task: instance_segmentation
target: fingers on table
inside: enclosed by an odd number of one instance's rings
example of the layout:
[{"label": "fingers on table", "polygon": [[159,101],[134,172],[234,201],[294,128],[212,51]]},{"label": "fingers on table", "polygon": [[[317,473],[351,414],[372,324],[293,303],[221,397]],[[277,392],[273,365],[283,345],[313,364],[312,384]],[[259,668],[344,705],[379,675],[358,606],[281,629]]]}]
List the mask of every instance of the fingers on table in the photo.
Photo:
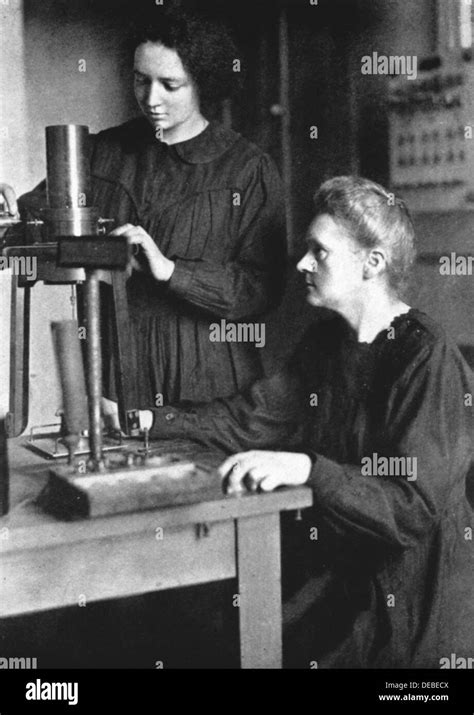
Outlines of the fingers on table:
[{"label": "fingers on table", "polygon": [[257,452],[248,452],[234,455],[226,460],[219,468],[219,472],[224,481],[224,488],[229,493],[238,493],[244,491],[244,487],[250,491],[257,491],[262,481],[269,477],[270,473],[268,467],[263,463],[262,458]]}]

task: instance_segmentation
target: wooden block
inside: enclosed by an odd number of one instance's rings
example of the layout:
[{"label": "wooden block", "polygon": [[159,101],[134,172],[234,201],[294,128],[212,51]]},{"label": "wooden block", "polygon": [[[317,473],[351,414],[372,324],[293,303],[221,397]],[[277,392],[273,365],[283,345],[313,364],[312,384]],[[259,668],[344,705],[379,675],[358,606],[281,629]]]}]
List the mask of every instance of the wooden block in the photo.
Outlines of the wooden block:
[{"label": "wooden block", "polygon": [[78,473],[77,468],[67,466],[51,469],[48,483],[37,501],[46,511],[62,518],[95,517],[151,509],[164,506],[193,503],[199,499],[216,498],[216,485],[219,481],[218,473],[198,465],[193,461],[180,459],[176,457],[164,455],[148,459],[143,465],[126,467],[122,463],[103,472]]}]

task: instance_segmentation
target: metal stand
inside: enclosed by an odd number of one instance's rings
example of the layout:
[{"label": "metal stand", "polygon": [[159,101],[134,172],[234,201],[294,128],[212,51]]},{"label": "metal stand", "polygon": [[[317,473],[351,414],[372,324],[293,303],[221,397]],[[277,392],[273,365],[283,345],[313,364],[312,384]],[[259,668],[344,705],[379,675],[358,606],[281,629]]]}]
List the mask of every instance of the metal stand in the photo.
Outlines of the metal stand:
[{"label": "metal stand", "polygon": [[[124,271],[128,261],[127,241],[122,237],[104,237],[106,224],[114,220],[100,217],[98,209],[90,204],[92,195],[89,166],[88,127],[75,125],[46,126],[47,172],[47,206],[40,209],[41,219],[22,221],[16,217],[0,216],[0,227],[16,228],[20,224],[44,225],[47,230],[47,239],[26,245],[23,235],[16,231],[2,243],[2,253],[14,257],[33,256],[37,266],[37,279],[56,284],[85,283],[85,317],[88,332],[87,349],[90,400],[91,458],[97,469],[102,469],[102,445],[100,423],[102,387],[99,269],[112,270],[113,334],[113,347],[116,352],[116,379],[121,428],[125,434],[135,436],[138,432],[138,413],[135,400],[133,357],[128,337],[128,307],[124,277],[114,271]],[[26,428],[28,417],[29,339],[29,307],[31,283],[15,277],[11,308],[11,346],[10,409],[7,424],[9,437],[19,436]]]}]

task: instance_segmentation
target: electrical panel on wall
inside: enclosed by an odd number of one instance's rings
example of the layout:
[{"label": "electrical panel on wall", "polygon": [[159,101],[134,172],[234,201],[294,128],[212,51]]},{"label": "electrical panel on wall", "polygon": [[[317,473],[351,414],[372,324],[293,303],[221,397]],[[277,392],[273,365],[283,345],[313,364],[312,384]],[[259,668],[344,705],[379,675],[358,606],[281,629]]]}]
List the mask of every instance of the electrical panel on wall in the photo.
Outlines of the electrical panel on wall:
[{"label": "electrical panel on wall", "polygon": [[460,61],[419,72],[414,80],[402,75],[390,79],[389,102],[390,168],[390,185],[405,199],[413,211],[437,211],[459,209],[474,209],[474,63]]}]

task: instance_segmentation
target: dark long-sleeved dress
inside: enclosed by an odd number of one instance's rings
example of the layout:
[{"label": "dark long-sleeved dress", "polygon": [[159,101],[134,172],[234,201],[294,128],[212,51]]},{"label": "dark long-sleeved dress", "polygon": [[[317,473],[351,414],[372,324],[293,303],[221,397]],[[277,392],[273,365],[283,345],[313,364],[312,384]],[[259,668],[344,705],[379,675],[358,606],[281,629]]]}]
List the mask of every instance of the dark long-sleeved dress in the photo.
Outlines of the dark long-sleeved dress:
[{"label": "dark long-sleeved dress", "polygon": [[[289,558],[303,569],[308,558],[314,566],[316,589],[314,604],[299,633],[290,665],[329,667],[442,667],[445,659],[473,657],[474,651],[474,576],[473,505],[468,498],[468,475],[474,452],[473,375],[455,346],[427,315],[413,309],[398,318],[370,344],[359,343],[342,318],[323,312],[304,339],[286,370],[260,381],[243,394],[186,411],[171,406],[156,410],[152,437],[186,436],[231,453],[251,449],[303,450],[316,456],[308,483],[314,491],[314,507],[308,511],[299,551]],[[404,466],[387,473],[381,463],[388,458],[405,457]]]},{"label": "dark long-sleeved dress", "polygon": [[[229,322],[261,322],[269,311],[278,305],[283,293],[286,262],[285,223],[281,182],[276,168],[270,157],[237,133],[213,121],[199,136],[170,146],[158,141],[147,121],[141,117],[93,136],[92,166],[92,205],[97,206],[102,216],[115,219],[115,227],[128,223],[140,225],[150,234],[166,257],[175,261],[176,267],[169,283],[159,283],[148,273],[135,271],[127,282],[130,323],[128,327],[137,384],[138,403],[135,407],[146,408],[158,404],[157,395],[165,401],[204,400],[230,395],[252,383],[262,372],[259,348],[250,342],[210,342],[210,325],[223,319]],[[45,203],[44,183],[22,198],[21,207],[32,212]],[[114,387],[111,379],[107,394],[114,397]],[[110,345],[104,344],[106,357],[111,355]]]}]

